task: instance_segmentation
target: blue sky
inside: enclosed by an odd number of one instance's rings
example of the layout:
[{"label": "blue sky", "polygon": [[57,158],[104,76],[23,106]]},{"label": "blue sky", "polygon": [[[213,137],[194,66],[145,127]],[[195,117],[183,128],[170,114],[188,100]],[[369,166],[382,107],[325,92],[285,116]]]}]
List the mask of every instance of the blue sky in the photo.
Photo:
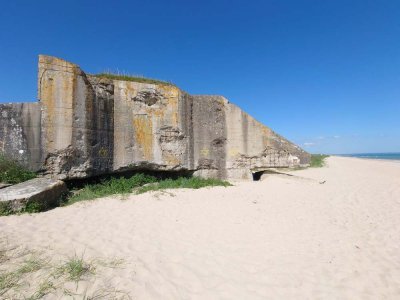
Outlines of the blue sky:
[{"label": "blue sky", "polygon": [[337,0],[191,1],[76,1],[16,1],[3,2],[0,13],[0,102],[36,101],[37,54],[49,54],[77,63],[88,73],[116,70],[172,81],[191,94],[218,94],[223,95],[262,122],[308,151],[315,153],[400,152],[400,0]]}]

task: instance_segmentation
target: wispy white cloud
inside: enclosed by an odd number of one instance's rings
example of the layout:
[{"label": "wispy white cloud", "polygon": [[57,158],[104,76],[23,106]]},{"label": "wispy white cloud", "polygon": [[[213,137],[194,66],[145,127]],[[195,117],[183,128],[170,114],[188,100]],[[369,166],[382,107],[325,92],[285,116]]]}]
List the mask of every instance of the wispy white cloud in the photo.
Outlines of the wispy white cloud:
[{"label": "wispy white cloud", "polygon": [[317,138],[318,140],[322,140],[326,138],[323,136],[318,136]]},{"label": "wispy white cloud", "polygon": [[315,143],[311,142],[304,142],[303,145],[307,147],[309,147],[315,145]]},{"label": "wispy white cloud", "polygon": [[332,137],[336,139],[340,138],[340,136],[339,135],[335,135],[335,136]]}]

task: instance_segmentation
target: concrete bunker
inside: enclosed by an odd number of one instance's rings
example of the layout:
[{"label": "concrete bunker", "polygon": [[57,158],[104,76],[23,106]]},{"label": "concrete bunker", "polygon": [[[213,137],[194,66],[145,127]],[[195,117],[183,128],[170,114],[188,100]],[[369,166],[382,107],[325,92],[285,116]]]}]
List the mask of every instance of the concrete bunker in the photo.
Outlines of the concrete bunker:
[{"label": "concrete bunker", "polygon": [[311,155],[256,120],[222,96],[206,95],[190,95],[174,85],[164,82],[139,80],[124,76],[90,75],[81,70],[79,66],[55,57],[40,55],[38,67],[38,103],[0,104],[0,151],[24,164],[44,177],[66,180],[82,179],[128,171],[179,172],[192,174],[196,176],[226,179],[259,180],[261,171],[248,172],[255,169],[308,166]]}]

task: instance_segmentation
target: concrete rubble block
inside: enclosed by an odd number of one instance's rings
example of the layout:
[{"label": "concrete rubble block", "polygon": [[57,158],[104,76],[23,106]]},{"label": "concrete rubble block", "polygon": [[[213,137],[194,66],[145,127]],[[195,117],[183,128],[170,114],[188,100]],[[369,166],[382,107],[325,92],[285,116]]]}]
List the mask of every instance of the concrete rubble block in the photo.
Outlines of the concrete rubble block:
[{"label": "concrete rubble block", "polygon": [[38,211],[48,208],[58,206],[62,195],[68,191],[66,185],[63,181],[45,178],[35,178],[21,183],[4,188],[0,190],[0,213],[6,213],[4,212],[14,213],[32,209]]},{"label": "concrete rubble block", "polygon": [[0,183],[0,189],[1,189],[11,186],[11,184],[4,183]]}]

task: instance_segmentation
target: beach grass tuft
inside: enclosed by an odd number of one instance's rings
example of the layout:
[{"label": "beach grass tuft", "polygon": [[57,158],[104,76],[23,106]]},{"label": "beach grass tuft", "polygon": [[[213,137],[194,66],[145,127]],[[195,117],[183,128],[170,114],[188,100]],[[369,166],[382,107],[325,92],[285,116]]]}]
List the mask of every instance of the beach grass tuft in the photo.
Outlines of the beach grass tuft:
[{"label": "beach grass tuft", "polygon": [[45,266],[46,265],[45,261],[38,257],[39,256],[32,255],[30,258],[26,259],[22,265],[16,272],[19,274],[23,274],[35,272],[39,270]]},{"label": "beach grass tuft", "polygon": [[330,155],[318,154],[312,154],[311,157],[310,167],[323,167],[325,165],[325,161],[324,160]]},{"label": "beach grass tuft", "polygon": [[[30,258],[24,260],[20,266],[16,270],[12,271],[4,272],[0,273],[0,296],[4,295],[7,292],[11,289],[15,289],[17,287],[21,284],[21,279],[27,274],[36,272],[42,269],[46,264],[45,260],[42,259],[36,255],[32,253]],[[14,255],[8,259],[14,259],[19,257]],[[4,253],[7,251],[3,250],[1,251]]]},{"label": "beach grass tuft", "polygon": [[57,269],[56,275],[59,276],[65,276],[68,280],[77,282],[80,281],[83,276],[90,274],[94,274],[95,270],[95,266],[91,263],[87,262],[83,259],[83,254],[80,258],[75,254],[74,256],[70,258],[62,265]]},{"label": "beach grass tuft", "polygon": [[53,282],[49,280],[45,280],[41,282],[37,290],[33,295],[28,298],[30,300],[37,300],[41,299],[48,294],[53,291],[57,289],[56,288]]},{"label": "beach grass tuft", "polygon": [[18,286],[19,284],[20,277],[16,274],[13,272],[6,272],[0,274],[0,296],[4,295],[7,291]]},{"label": "beach grass tuft", "polygon": [[[10,246],[7,241],[0,239],[0,256],[1,260],[0,279],[0,299],[19,299],[36,300],[41,299],[49,294],[53,294],[51,299],[62,299],[58,296],[69,296],[73,299],[131,299],[128,292],[122,291],[111,285],[101,285],[97,286],[88,293],[87,291],[78,290],[78,285],[82,283],[92,287],[95,280],[94,275],[100,274],[104,268],[122,268],[125,263],[124,259],[115,257],[111,259],[105,258],[99,258],[88,261],[84,259],[84,255],[80,256],[75,255],[59,262],[53,263],[51,257],[45,255],[41,252],[32,251],[24,247]],[[71,290],[72,282],[76,288]]]}]

